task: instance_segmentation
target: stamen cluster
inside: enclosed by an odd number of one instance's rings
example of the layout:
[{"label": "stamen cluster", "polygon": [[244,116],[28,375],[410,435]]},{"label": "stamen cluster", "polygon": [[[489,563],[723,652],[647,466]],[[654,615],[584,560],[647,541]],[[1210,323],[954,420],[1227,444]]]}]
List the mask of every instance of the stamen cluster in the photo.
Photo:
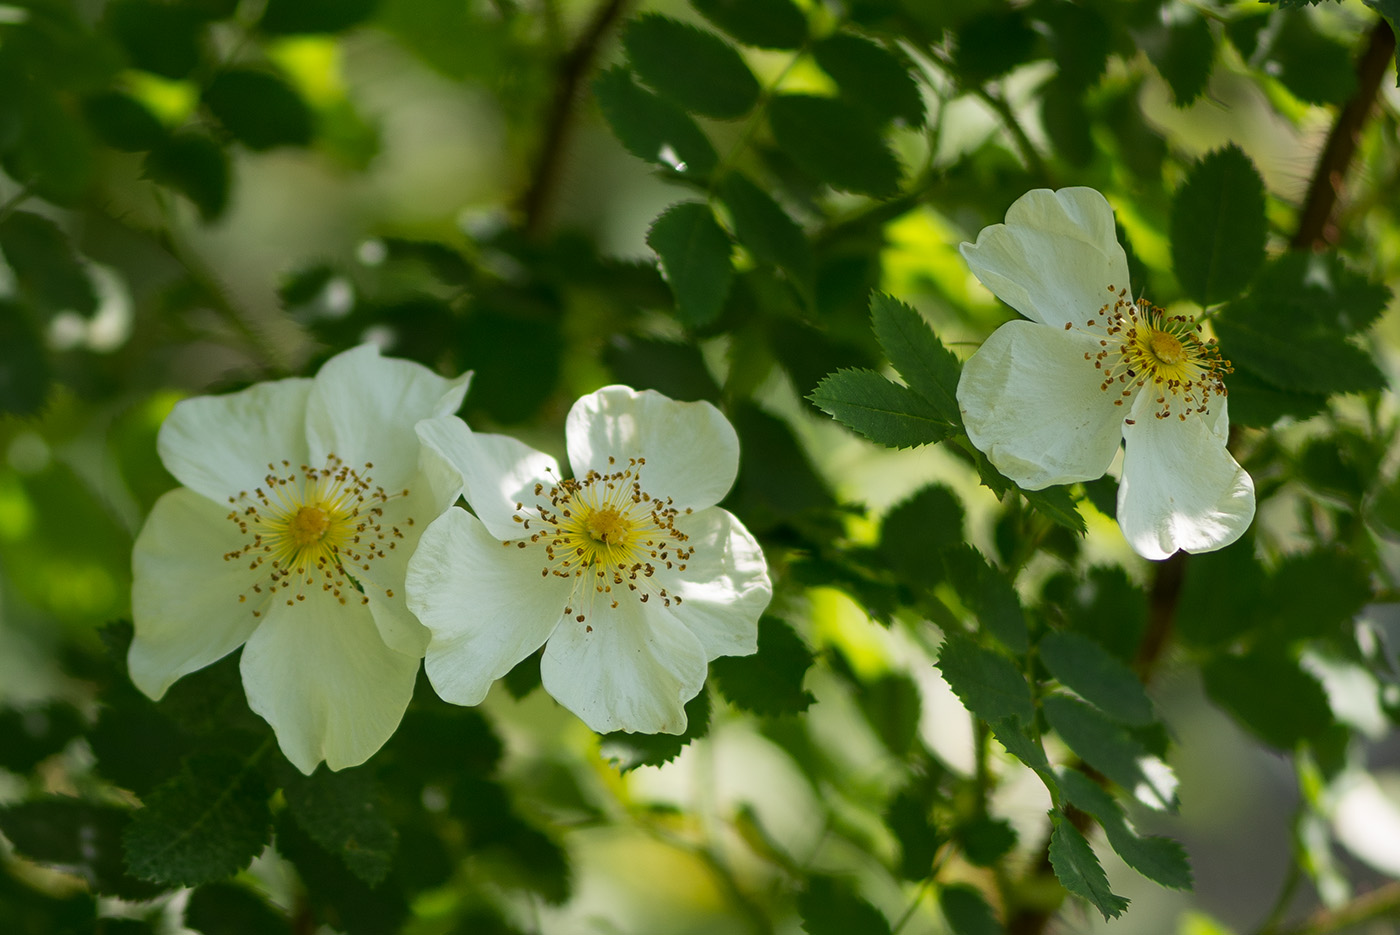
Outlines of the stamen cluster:
[{"label": "stamen cluster", "polygon": [[[1107,337],[1099,340],[1102,349],[1096,354],[1086,352],[1084,356],[1104,375],[1100,390],[1119,393],[1113,404],[1121,406],[1150,382],[1158,407],[1153,414],[1159,421],[1175,414],[1182,422],[1191,414],[1207,414],[1213,396],[1225,398],[1227,392],[1222,376],[1233,371],[1229,361],[1221,358],[1214,338],[1201,340],[1201,325],[1187,315],[1170,315],[1144,299],[1130,300],[1127,290],[1108,286],[1114,300],[1100,308]],[[1087,326],[1096,327],[1096,319],[1089,319]]]},{"label": "stamen cluster", "polygon": [[[254,598],[284,594],[288,607],[306,599],[307,592],[318,586],[344,605],[355,596],[362,605],[369,602],[355,573],[369,570],[374,559],[383,559],[404,536],[399,526],[385,521],[384,505],[395,498],[409,496],[407,489],[392,494],[371,482],[372,462],[366,462],[361,470],[351,468],[333,453],[320,469],[303,464],[295,468],[284,459],[279,466],[269,463],[263,486],[227,498],[232,508],[227,516],[249,540],[240,549],[224,554],[224,561],[248,561],[248,570],[260,575],[250,589]],[[249,591],[238,595],[239,603],[248,601]],[[415,520],[407,516],[403,523],[411,527]],[[256,618],[263,614],[257,607],[252,612]]]},{"label": "stamen cluster", "polygon": [[[632,595],[645,604],[655,595],[667,608],[683,599],[654,580],[661,570],[684,571],[693,554],[686,534],[674,526],[677,517],[692,510],[678,510],[670,497],[659,499],[642,488],[640,477],[646,459],[634,458],[624,468],[606,473],[591,470],[581,478],[564,479],[553,485],[536,484],[533,493],[540,499],[529,508],[517,501],[514,519],[529,534],[527,538],[502,543],[524,549],[534,545],[540,546],[545,562],[540,576],[574,580],[573,594],[563,612],[584,623],[595,602],[603,599],[615,610],[621,597]],[[615,459],[609,457],[609,467],[615,467]]]}]

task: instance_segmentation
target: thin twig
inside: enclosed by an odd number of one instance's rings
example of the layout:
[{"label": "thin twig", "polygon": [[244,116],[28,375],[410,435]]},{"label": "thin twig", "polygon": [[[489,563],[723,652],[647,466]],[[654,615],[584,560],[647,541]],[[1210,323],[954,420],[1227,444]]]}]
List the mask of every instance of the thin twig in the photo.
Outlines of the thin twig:
[{"label": "thin twig", "polygon": [[1272,929],[1268,930],[1269,935],[1326,935],[1348,929],[1366,922],[1382,919],[1400,919],[1400,881],[1388,883],[1357,897],[1349,902],[1337,907],[1320,909],[1302,923],[1295,926]]}]

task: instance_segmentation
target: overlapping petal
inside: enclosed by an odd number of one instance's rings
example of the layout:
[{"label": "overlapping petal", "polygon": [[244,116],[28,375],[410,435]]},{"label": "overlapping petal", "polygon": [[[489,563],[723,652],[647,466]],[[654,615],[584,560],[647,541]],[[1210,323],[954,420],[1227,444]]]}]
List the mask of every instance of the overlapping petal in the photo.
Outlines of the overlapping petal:
[{"label": "overlapping petal", "polygon": [[228,395],[190,398],[177,403],[158,433],[158,452],[166,468],[185,486],[218,503],[226,505],[228,497],[262,484],[270,462],[291,461],[295,466],[309,459],[304,419],[313,380],[298,378],[261,383]]},{"label": "overlapping petal", "polygon": [[1111,298],[1107,288],[1130,289],[1126,255],[1117,240],[1113,210],[1100,192],[1084,186],[1057,190],[1040,189],[1027,192],[1008,209],[1005,222],[982,229],[975,244],[962,243],[960,250],[977,278],[992,292],[1030,320],[1061,329],[1066,323],[1082,328]]},{"label": "overlapping petal", "polygon": [[189,489],[178,488],[161,496],[137,538],[133,553],[133,617],[135,633],[128,657],[131,680],[147,695],[158,700],[175,680],[214,662],[241,646],[259,623],[252,611],[257,605],[237,600],[250,584],[245,562],[224,560],[224,555],[239,548],[243,542],[236,526],[227,519],[227,509]]},{"label": "overlapping petal", "polygon": [[396,650],[422,657],[431,635],[406,605],[405,576],[409,561],[416,550],[422,531],[447,508],[429,491],[421,493],[414,491],[407,497],[390,500],[382,505],[383,514],[379,521],[385,529],[398,529],[399,537],[390,538],[382,550],[383,554],[354,572],[370,600],[369,607],[385,643]]},{"label": "overlapping petal", "polygon": [[624,386],[609,386],[579,399],[572,408],[566,422],[567,449],[576,478],[592,470],[605,474],[628,467],[629,458],[646,458],[641,474],[642,488],[654,495],[664,492],[678,508],[704,509],[721,501],[737,477],[739,449],[736,431],[714,406],[706,402],[678,402],[651,390],[639,392]]},{"label": "overlapping petal", "polygon": [[323,759],[332,771],[360,764],[376,752],[395,731],[411,698],[420,658],[393,650],[384,643],[368,608],[359,604],[344,606],[317,590],[296,606],[273,605],[246,643],[241,660],[242,678],[250,707],[272,725],[285,756],[304,773],[310,774]]},{"label": "overlapping petal", "polygon": [[619,731],[682,734],[686,726],[685,703],[702,689],[707,670],[706,650],[698,638],[665,607],[624,599],[616,610],[589,618],[585,623],[568,619],[557,627],[547,643],[541,664],[542,682],[547,692],[597,732]]},{"label": "overlapping petal", "polygon": [[418,435],[424,445],[445,460],[461,477],[467,501],[492,534],[500,539],[515,538],[521,534],[521,526],[514,521],[517,502],[533,507],[538,498],[534,493],[535,484],[543,484],[546,489],[558,483],[561,478],[556,460],[509,436],[475,432],[453,415],[422,421],[417,428]]},{"label": "overlapping petal", "polygon": [[[1252,480],[1225,448],[1225,440],[1204,418],[1154,418],[1154,402],[1148,394],[1141,394],[1131,416],[1133,423],[1124,426],[1126,448],[1117,504],[1118,524],[1136,552],[1150,559],[1164,559],[1176,551],[1205,552],[1221,548],[1235,541],[1248,527],[1255,513],[1255,494]],[[1222,413],[1216,425],[1228,424]]]},{"label": "overlapping petal", "polygon": [[724,655],[748,655],[757,651],[757,621],[772,598],[772,587],[761,547],[749,532],[731,513],[716,507],[680,518],[677,525],[689,537],[687,545],[694,550],[684,570],[673,570],[668,588],[682,600],[670,610],[700,641],[709,660]]},{"label": "overlapping petal", "polygon": [[1100,389],[1102,378],[1084,354],[1099,351],[1098,341],[1086,333],[1051,328],[1031,322],[1013,321],[1001,326],[966,363],[956,391],[970,440],[1004,474],[1027,490],[1095,478],[1105,473],[1120,445],[1122,420],[1127,406],[1114,406],[1115,393]]},{"label": "overlapping petal", "polygon": [[433,635],[424,664],[435,689],[446,701],[467,705],[480,703],[494,681],[543,644],[563,615],[570,593],[571,581],[542,573],[540,550],[506,545],[477,519],[455,508],[436,520],[423,535],[408,570],[409,605]]}]

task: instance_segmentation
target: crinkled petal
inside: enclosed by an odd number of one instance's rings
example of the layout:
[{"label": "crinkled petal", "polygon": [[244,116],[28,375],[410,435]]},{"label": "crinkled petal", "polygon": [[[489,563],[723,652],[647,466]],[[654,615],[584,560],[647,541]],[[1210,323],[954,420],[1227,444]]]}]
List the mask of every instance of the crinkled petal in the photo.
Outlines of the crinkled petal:
[{"label": "crinkled petal", "polygon": [[332,357],[318,372],[307,404],[306,431],[314,466],[319,466],[332,453],[358,471],[366,460],[375,465],[368,473],[373,483],[390,491],[402,489],[412,481],[419,468],[419,445],[414,426],[420,420],[451,414],[460,407],[471,374],[449,380],[414,362],[381,357],[374,345],[362,345]]},{"label": "crinkled petal", "polygon": [[228,497],[263,484],[270,462],[290,461],[294,465],[304,463],[308,456],[305,429],[305,418],[312,381],[308,379],[289,379],[261,383],[227,395],[195,397],[178,402],[159,430],[157,448],[165,467],[185,486],[220,504],[227,503]]},{"label": "crinkled petal", "polygon": [[697,637],[670,612],[653,599],[650,603],[621,599],[618,608],[596,612],[581,623],[570,618],[559,625],[548,641],[541,663],[542,682],[549,694],[598,732],[620,731],[681,734],[687,725],[684,704],[701,690],[707,673],[706,650]]},{"label": "crinkled petal", "polygon": [[474,432],[461,420],[452,415],[420,422],[417,428],[418,435],[425,447],[445,460],[460,474],[466,498],[478,516],[496,538],[504,540],[519,537],[522,532],[521,525],[514,520],[517,502],[531,508],[542,499],[534,493],[537,484],[542,484],[547,492],[561,480],[558,464],[553,458],[509,436]]},{"label": "crinkled petal", "polygon": [[1255,495],[1252,479],[1235,461],[1226,448],[1224,438],[1212,431],[1206,420],[1196,417],[1155,419],[1154,402],[1146,392],[1140,396],[1131,416],[1135,422],[1124,427],[1126,447],[1117,506],[1118,522],[1133,549],[1148,559],[1163,560],[1179,549],[1193,553],[1217,550],[1235,541],[1247,529],[1255,514]]},{"label": "crinkled petal", "polygon": [[406,569],[419,541],[420,535],[444,510],[430,493],[415,493],[406,498],[392,499],[382,505],[383,515],[379,520],[381,538],[374,558],[360,567],[352,567],[351,571],[364,587],[373,617],[386,644],[400,652],[422,657],[431,635],[406,605]]},{"label": "crinkled petal", "polygon": [[376,752],[395,731],[412,695],[419,663],[418,657],[397,652],[384,644],[368,609],[357,602],[344,607],[323,592],[312,592],[305,601],[290,607],[274,604],[244,648],[241,660],[242,678],[250,707],[272,725],[283,753],[298,769],[309,775],[323,759],[332,771],[361,764]]},{"label": "crinkled petal", "polygon": [[1127,406],[1115,406],[1118,390],[1101,390],[1102,377],[1085,356],[1101,350],[1097,340],[1081,332],[1060,330],[1031,322],[1013,321],[1002,325],[965,364],[956,393],[970,440],[1004,475],[1029,490],[1100,477],[1107,469],[1118,448]]},{"label": "crinkled petal", "polygon": [[238,596],[250,590],[254,578],[245,561],[226,561],[223,556],[242,547],[244,540],[235,525],[226,518],[228,510],[187,488],[177,488],[158,499],[134,546],[132,603],[134,636],[127,659],[132,680],[146,695],[158,700],[177,678],[217,661],[245,642],[260,622],[253,615],[254,603],[239,603]]},{"label": "crinkled petal", "polygon": [[700,510],[717,504],[728,492],[737,474],[739,451],[737,434],[726,418],[710,402],[678,402],[651,390],[638,392],[626,386],[609,386],[579,399],[571,409],[566,422],[567,449],[575,477],[584,477],[590,469],[605,474],[628,467],[630,458],[646,459],[640,475],[642,489],[655,497],[672,499],[676,507]]},{"label": "crinkled petal", "polygon": [[559,622],[569,598],[571,581],[540,573],[546,562],[539,548],[506,545],[472,515],[455,508],[434,522],[424,534],[408,568],[408,604],[433,634],[425,660],[426,671],[439,695],[451,703],[477,705],[486,695],[492,683],[543,644]]},{"label": "crinkled petal", "polygon": [[1113,210],[1101,193],[1087,186],[1056,190],[1038,189],[1026,193],[1009,208],[1005,222],[982,229],[975,244],[963,243],[959,249],[978,279],[998,297],[1031,320],[1058,328],[1070,323],[1080,328],[1111,300],[1108,289],[1130,289],[1126,255],[1117,240]]},{"label": "crinkled petal", "polygon": [[682,570],[676,568],[668,571],[668,589],[682,600],[670,610],[701,642],[709,659],[724,655],[748,655],[757,651],[757,621],[771,600],[772,588],[764,555],[758,543],[736,517],[724,510],[716,507],[676,518],[676,527],[689,537],[685,545],[693,551]]}]

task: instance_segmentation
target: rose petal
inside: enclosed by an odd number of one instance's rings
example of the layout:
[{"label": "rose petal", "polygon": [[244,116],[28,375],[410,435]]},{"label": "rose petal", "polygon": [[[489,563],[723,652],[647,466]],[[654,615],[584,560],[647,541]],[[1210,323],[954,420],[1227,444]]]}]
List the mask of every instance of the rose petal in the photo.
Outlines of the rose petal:
[{"label": "rose petal", "polygon": [[1118,449],[1126,406],[1114,406],[1119,390],[1101,390],[1102,376],[1084,356],[1101,350],[1097,340],[1081,332],[1069,332],[1025,321],[1010,321],[999,328],[965,364],[956,393],[970,440],[1005,475],[1029,491],[1102,476]]},{"label": "rose petal", "polygon": [[383,539],[378,542],[379,554],[362,566],[353,568],[352,572],[361,583],[370,599],[369,607],[385,643],[400,652],[422,658],[431,635],[406,605],[406,569],[423,532],[443,511],[429,492],[390,500],[382,505],[383,515],[378,519]]},{"label": "rose petal", "polygon": [[709,659],[724,655],[748,655],[757,651],[757,621],[773,596],[764,553],[756,540],[732,514],[717,507],[677,518],[676,527],[689,537],[685,545],[692,552],[683,570],[676,568],[668,571],[669,588],[680,600],[670,610],[701,642]]},{"label": "rose petal", "polygon": [[1027,192],[1008,209],[1005,222],[982,229],[975,244],[963,243],[959,249],[978,279],[998,297],[1031,320],[1061,329],[1067,322],[1082,328],[1112,298],[1108,290],[1130,289],[1126,256],[1117,239],[1112,208],[1099,192],[1091,188],[1077,187],[1057,190],[1040,189]]},{"label": "rose petal", "polygon": [[228,510],[190,490],[181,487],[160,497],[137,538],[133,552],[132,610],[135,633],[127,659],[132,680],[146,695],[158,700],[179,677],[215,662],[245,642],[260,622],[252,613],[264,603],[239,602],[238,595],[250,592],[255,577],[244,560],[228,561],[223,556],[242,547],[246,539],[227,517]]},{"label": "rose petal", "polygon": [[640,474],[641,488],[654,497],[671,499],[676,507],[700,510],[717,504],[728,492],[737,474],[739,451],[737,433],[718,409],[706,402],[677,402],[651,390],[639,392],[624,386],[609,386],[579,399],[571,409],[566,422],[567,448],[575,477],[584,477],[590,470],[605,474],[626,469],[631,458],[646,458]]}]

